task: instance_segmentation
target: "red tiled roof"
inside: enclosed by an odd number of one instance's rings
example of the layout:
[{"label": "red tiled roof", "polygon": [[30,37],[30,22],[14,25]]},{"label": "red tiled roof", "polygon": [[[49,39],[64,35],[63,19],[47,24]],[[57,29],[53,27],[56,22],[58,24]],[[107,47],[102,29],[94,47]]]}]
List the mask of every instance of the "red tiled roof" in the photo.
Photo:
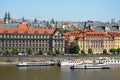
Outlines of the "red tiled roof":
[{"label": "red tiled roof", "polygon": [[102,35],[106,37],[111,37],[111,35],[107,33],[93,30],[89,29],[91,30],[86,30],[78,31],[74,31],[68,32],[64,34],[66,38],[67,37],[72,36],[76,36],[77,39],[85,37],[91,35]]},{"label": "red tiled roof", "polygon": [[37,31],[38,34],[42,34],[46,33],[49,34],[53,34],[54,33],[56,29],[54,28],[28,28],[28,26],[24,24],[20,24],[19,23],[18,28],[0,28],[0,33],[6,33],[4,32],[11,33],[15,33],[16,32],[20,34],[28,33],[29,34],[35,34]]},{"label": "red tiled roof", "polygon": [[4,24],[4,20],[2,19],[0,19],[0,24]]},{"label": "red tiled roof", "polygon": [[120,33],[119,32],[115,32],[111,35],[116,36],[120,36]]}]

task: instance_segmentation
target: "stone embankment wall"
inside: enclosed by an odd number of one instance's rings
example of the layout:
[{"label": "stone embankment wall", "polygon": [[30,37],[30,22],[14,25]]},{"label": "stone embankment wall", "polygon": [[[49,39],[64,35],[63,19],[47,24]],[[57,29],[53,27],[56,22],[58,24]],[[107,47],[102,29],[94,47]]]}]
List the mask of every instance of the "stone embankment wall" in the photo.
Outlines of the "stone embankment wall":
[{"label": "stone embankment wall", "polygon": [[112,55],[102,56],[95,56],[97,55],[91,56],[82,56],[78,55],[72,56],[62,56],[64,55],[60,56],[41,56],[35,55],[37,56],[0,56],[0,62],[17,62],[21,61],[19,62],[26,61],[33,61],[37,60],[35,61],[39,60],[37,61],[42,60],[56,60],[54,61],[63,60],[95,60],[99,58],[119,58],[120,60],[120,55],[114,55],[110,56]]}]

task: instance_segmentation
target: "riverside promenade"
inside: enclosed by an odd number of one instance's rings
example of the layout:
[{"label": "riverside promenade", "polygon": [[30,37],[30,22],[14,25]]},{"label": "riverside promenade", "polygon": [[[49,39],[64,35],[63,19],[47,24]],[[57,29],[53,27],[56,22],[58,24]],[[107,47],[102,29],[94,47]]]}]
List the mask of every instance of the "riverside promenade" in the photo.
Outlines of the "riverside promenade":
[{"label": "riverside promenade", "polygon": [[116,58],[120,59],[120,55],[54,55],[56,56],[49,55],[45,56],[37,55],[28,55],[26,56],[0,56],[0,65],[3,64],[17,64],[18,62],[22,62],[26,61],[27,62],[33,61],[37,60],[35,61],[39,60],[37,61],[42,60],[55,60],[57,63],[57,61],[68,60],[95,60],[99,58]]}]

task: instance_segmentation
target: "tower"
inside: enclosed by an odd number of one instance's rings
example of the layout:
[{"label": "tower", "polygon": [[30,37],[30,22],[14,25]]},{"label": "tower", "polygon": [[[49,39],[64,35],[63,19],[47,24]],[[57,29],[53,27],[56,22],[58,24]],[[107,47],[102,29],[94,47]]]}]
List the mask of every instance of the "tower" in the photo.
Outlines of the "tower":
[{"label": "tower", "polygon": [[12,22],[10,15],[10,13],[9,12],[5,12],[4,23],[7,24],[11,24]]}]

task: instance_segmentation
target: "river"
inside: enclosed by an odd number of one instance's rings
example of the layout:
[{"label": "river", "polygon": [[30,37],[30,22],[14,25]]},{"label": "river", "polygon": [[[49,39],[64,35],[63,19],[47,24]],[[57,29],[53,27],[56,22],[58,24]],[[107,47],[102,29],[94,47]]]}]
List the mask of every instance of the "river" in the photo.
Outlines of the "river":
[{"label": "river", "polygon": [[35,77],[40,78],[43,80],[120,80],[120,66],[115,66],[110,68],[112,69],[85,69],[87,70],[83,69],[80,69],[72,70],[68,68],[64,67],[56,66],[47,66],[31,67],[18,67],[15,65],[0,65],[0,80],[31,80]]}]

